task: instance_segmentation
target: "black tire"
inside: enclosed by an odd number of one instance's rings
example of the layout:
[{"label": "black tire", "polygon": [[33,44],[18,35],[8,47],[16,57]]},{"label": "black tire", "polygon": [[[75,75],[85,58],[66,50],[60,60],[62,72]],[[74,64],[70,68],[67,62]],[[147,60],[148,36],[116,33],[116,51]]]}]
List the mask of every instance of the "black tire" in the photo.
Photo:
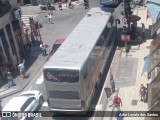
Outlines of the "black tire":
[{"label": "black tire", "polygon": [[41,96],[39,100],[39,106],[42,106],[44,102],[44,98]]}]

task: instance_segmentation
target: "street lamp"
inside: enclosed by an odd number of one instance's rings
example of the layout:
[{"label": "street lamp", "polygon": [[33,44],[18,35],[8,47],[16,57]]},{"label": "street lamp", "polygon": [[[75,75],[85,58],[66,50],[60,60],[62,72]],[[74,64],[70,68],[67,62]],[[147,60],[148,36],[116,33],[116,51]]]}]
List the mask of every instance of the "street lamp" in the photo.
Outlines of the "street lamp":
[{"label": "street lamp", "polygon": [[38,31],[40,39],[41,42],[42,40],[39,28],[43,27],[42,26],[40,23],[36,22],[35,21],[35,26]]},{"label": "street lamp", "polygon": [[130,2],[132,0],[124,0],[124,11],[126,12],[124,12],[127,19],[128,28],[128,32],[130,35],[130,24],[131,14],[134,12],[131,11]]}]

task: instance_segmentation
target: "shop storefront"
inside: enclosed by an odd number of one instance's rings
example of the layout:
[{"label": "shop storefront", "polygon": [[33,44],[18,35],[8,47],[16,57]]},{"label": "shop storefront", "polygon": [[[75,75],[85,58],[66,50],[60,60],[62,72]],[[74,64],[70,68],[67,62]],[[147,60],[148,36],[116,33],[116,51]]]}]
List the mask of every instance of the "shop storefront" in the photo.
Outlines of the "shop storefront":
[{"label": "shop storefront", "polygon": [[[159,111],[160,107],[160,34],[159,34],[155,36],[154,37],[152,43],[151,41],[150,50],[150,61],[148,73],[148,78],[150,79],[150,83],[148,85],[148,105],[149,111]],[[160,23],[160,19],[159,21],[156,21],[158,22],[154,24],[159,24]],[[157,28],[155,28],[154,31],[155,32],[159,29]],[[154,120],[151,118],[147,118],[147,120]],[[155,120],[159,120],[160,118],[156,118],[158,119],[153,119]],[[153,25],[153,26],[154,27],[156,25]]]},{"label": "shop storefront", "polygon": [[21,30],[20,24],[18,20],[10,20],[8,17],[8,21],[1,25],[0,28],[0,80],[4,80],[2,79],[6,76],[5,75],[6,70],[11,70],[9,71],[14,72],[13,69],[17,67],[18,60],[19,61],[25,58],[25,52],[24,48],[25,44],[25,38],[22,37],[23,33]]},{"label": "shop storefront", "polygon": [[13,22],[12,20],[12,25],[14,33],[14,36],[17,44],[18,50],[20,56],[20,60],[24,59],[25,55],[24,47],[23,40],[21,33],[21,28],[20,28],[18,20],[14,20]]},{"label": "shop storefront", "polygon": [[[6,67],[7,69],[7,62],[8,64],[9,60],[12,60],[11,55],[9,50],[9,46],[7,41],[6,38],[4,31],[4,28],[2,28],[1,30],[0,28],[0,32],[1,46],[1,51],[0,55],[1,59],[0,57],[1,61],[0,60],[1,69],[0,71],[1,75],[2,79],[3,78],[5,73]],[[12,61],[11,62],[12,64]]]}]

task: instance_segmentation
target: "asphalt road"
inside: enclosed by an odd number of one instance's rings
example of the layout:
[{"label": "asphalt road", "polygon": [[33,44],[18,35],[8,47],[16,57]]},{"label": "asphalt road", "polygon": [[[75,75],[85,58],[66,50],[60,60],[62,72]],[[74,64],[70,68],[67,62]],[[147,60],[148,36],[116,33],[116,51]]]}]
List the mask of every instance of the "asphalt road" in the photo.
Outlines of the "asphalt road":
[{"label": "asphalt road", "polygon": [[[36,21],[40,22],[43,26],[40,30],[41,35],[42,39],[46,44],[51,45],[55,42],[56,39],[61,38],[66,38],[76,26],[88,11],[84,9],[84,6],[80,5],[81,6],[77,6],[73,9],[64,10],[60,11],[55,11],[53,16],[53,20],[54,24],[49,23],[48,19],[45,17],[47,14],[47,12],[45,11],[38,12],[36,19]],[[43,81],[42,76],[42,68],[41,68],[38,73],[34,76],[34,78],[30,83],[22,92],[24,91],[31,90],[38,90],[42,92],[45,99],[45,101],[43,105],[40,109],[40,111],[48,111],[48,109],[46,101],[46,93],[44,89]],[[6,106],[5,105],[11,98],[16,96],[20,94],[21,93],[17,93],[3,99],[2,100],[2,106]],[[59,118],[53,117],[54,120],[71,120],[76,119],[74,118],[68,115],[68,118],[63,118],[63,114],[62,117],[57,117]],[[91,1],[90,3],[90,7],[97,6],[99,6],[99,1]],[[53,119],[48,117],[46,117],[41,118],[34,118],[34,120],[51,120]],[[75,118],[77,119],[83,120],[86,119],[90,119],[81,117],[80,118]],[[49,52],[51,48],[48,48],[48,50]]]}]

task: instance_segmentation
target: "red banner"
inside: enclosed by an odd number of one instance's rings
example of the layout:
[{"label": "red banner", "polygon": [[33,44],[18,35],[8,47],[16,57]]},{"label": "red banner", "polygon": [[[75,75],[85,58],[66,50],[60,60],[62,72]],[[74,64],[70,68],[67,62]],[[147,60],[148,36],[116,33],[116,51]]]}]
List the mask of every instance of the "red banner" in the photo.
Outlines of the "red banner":
[{"label": "red banner", "polygon": [[30,22],[31,29],[34,35],[35,36],[37,36],[35,37],[39,36],[37,29],[36,29],[34,21],[33,20],[31,21]]}]

